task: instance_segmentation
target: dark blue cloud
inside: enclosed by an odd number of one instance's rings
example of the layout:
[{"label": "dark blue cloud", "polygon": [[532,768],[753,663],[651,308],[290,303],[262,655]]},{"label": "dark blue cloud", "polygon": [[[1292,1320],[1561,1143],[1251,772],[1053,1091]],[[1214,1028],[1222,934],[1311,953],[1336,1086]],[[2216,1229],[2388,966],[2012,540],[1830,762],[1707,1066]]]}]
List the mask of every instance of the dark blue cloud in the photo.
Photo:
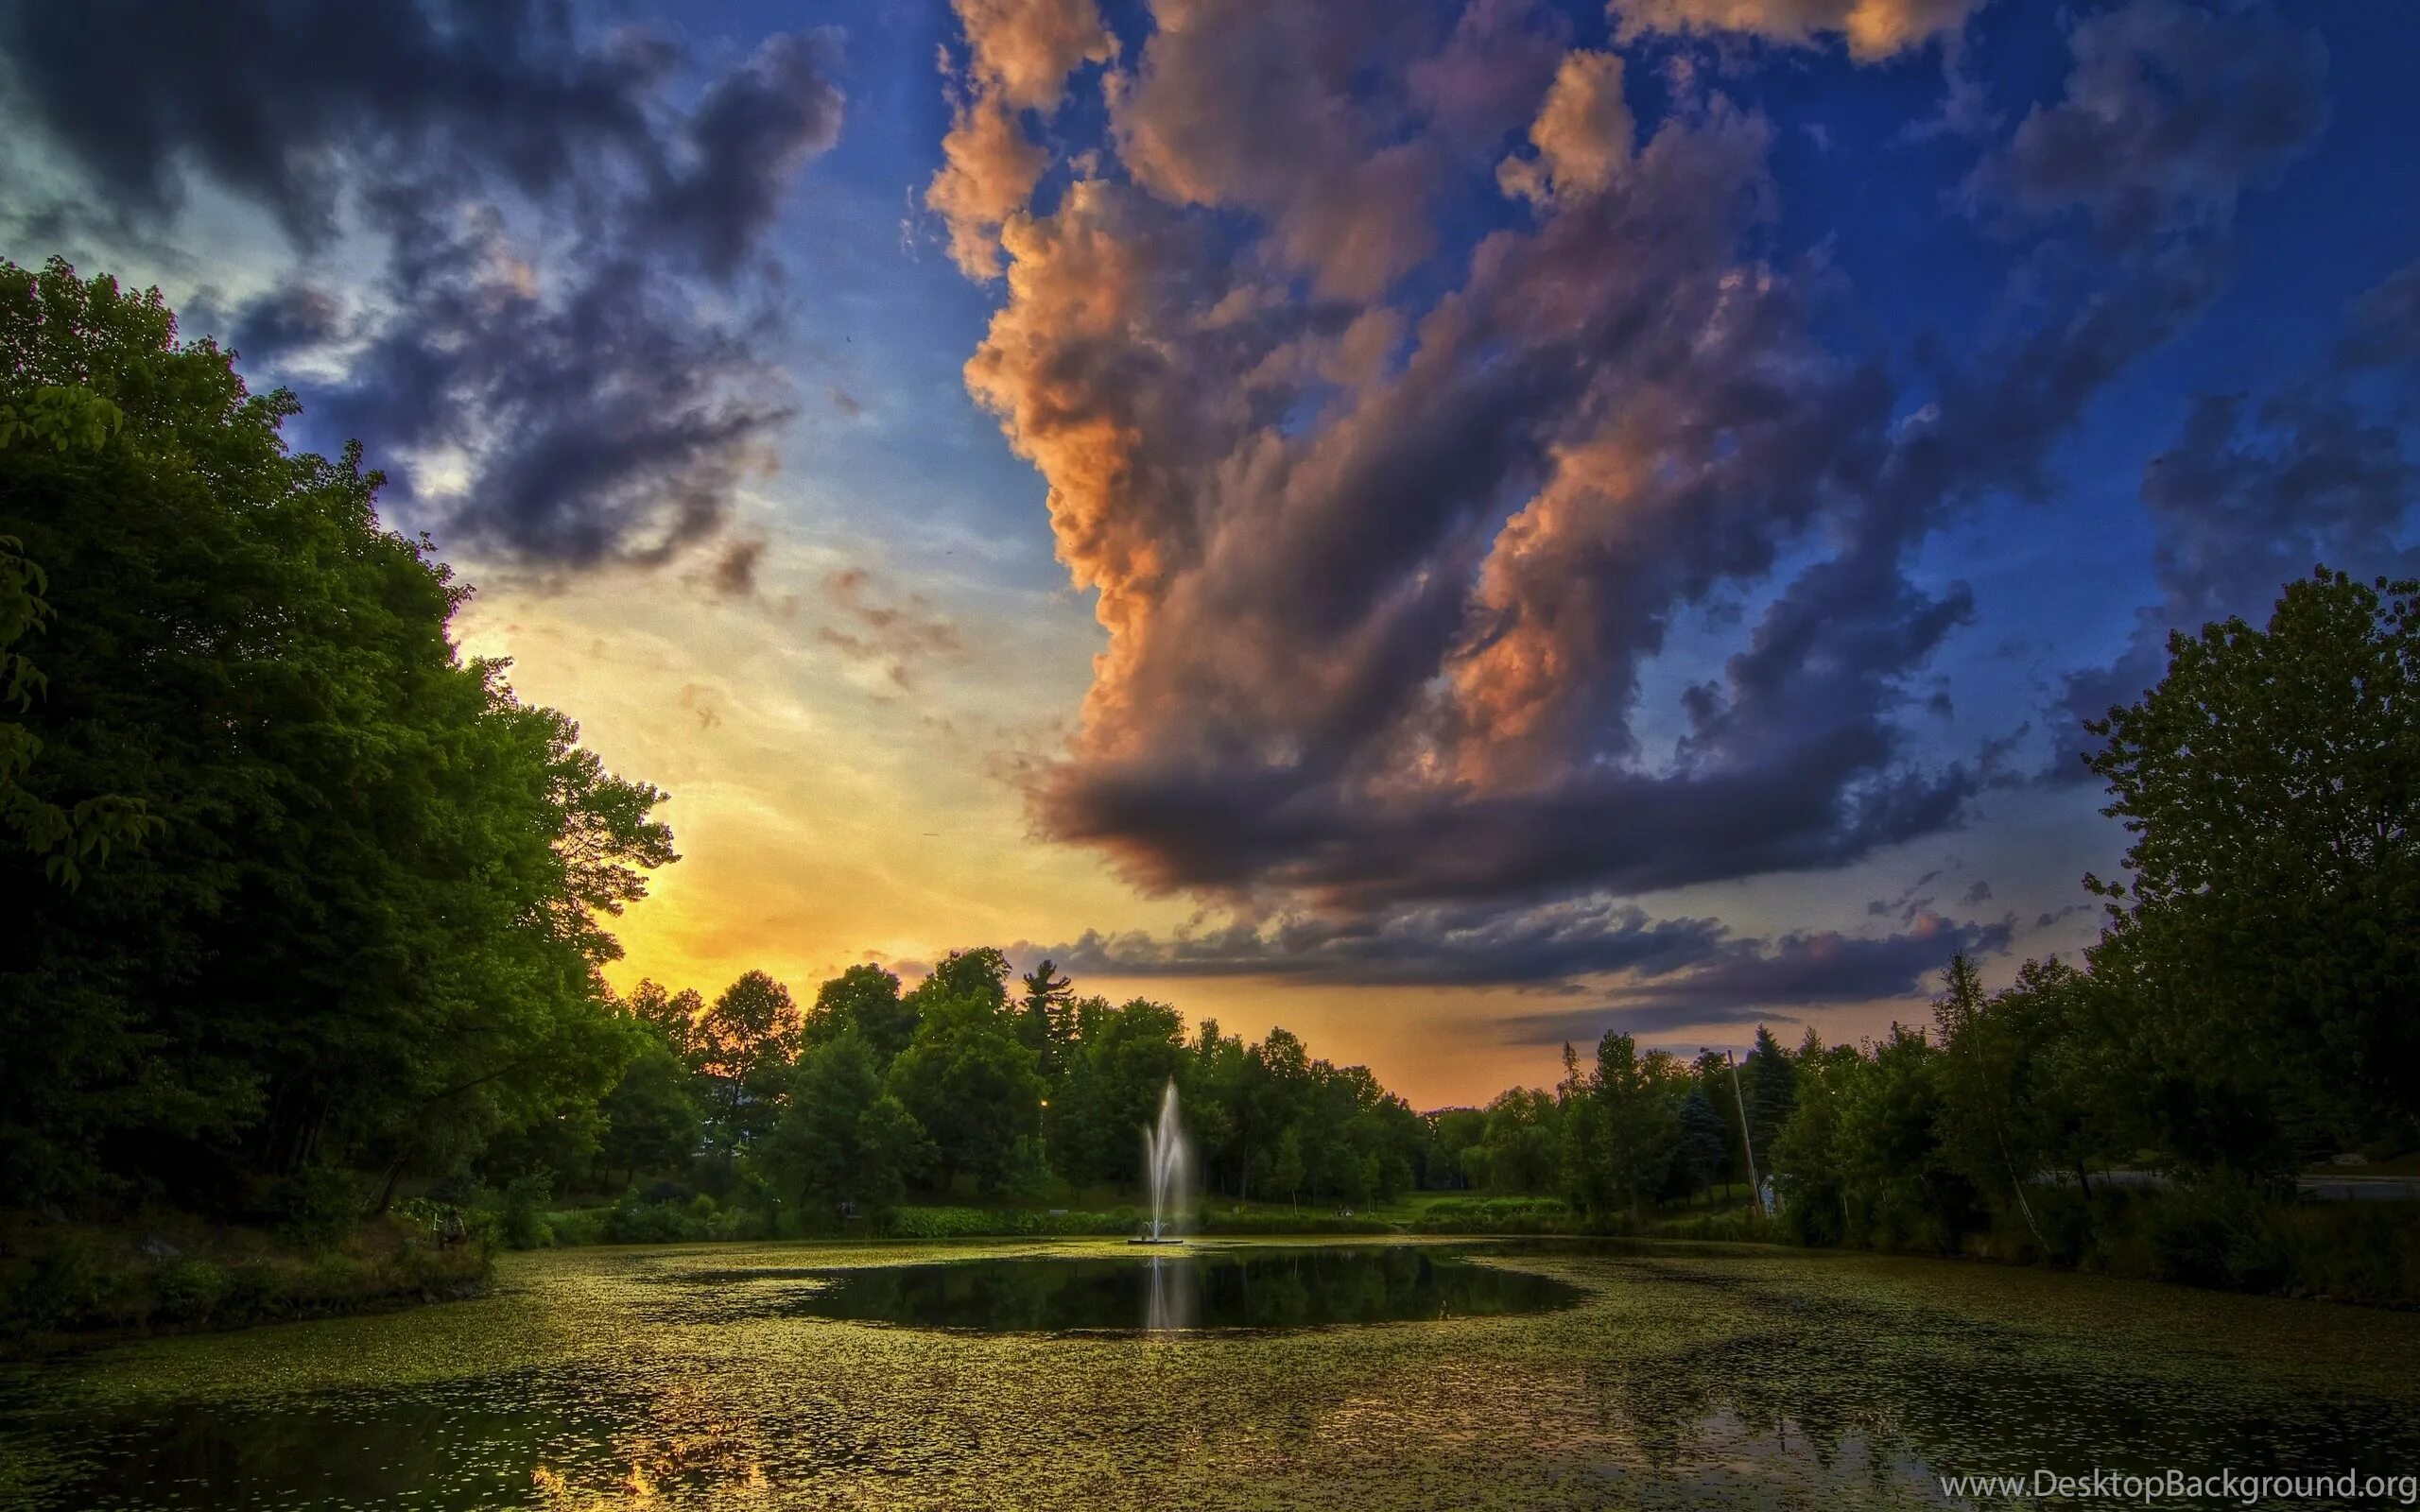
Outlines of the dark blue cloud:
[{"label": "dark blue cloud", "polygon": [[[640,28],[592,26],[573,7],[545,0],[356,0],[346,4],[101,0],[90,5],[9,8],[2,22],[12,115],[64,149],[123,220],[154,234],[173,225],[195,175],[262,205],[304,252],[323,251],[343,230],[385,243],[385,277],[346,301],[301,278],[224,317],[221,331],[253,371],[279,377],[297,357],[341,368],[342,380],[304,385],[304,433],[330,445],[359,438],[390,478],[389,505],[455,547],[550,569],[665,560],[719,530],[738,478],[761,463],[791,404],[779,375],[758,355],[765,313],[717,317],[692,280],[739,280],[802,166],[836,140],[842,107],[828,41],[776,33],[683,110],[675,94],[685,59],[673,42]],[[461,490],[432,488],[414,455],[441,455],[469,472]]]}]

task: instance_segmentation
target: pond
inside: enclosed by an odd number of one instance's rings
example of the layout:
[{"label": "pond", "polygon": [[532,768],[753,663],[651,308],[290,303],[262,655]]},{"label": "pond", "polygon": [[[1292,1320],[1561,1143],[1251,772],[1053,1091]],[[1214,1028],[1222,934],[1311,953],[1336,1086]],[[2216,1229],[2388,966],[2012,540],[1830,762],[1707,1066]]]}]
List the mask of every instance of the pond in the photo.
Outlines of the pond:
[{"label": "pond", "polygon": [[[1943,1486],[1944,1475],[2402,1475],[2420,1469],[2420,1317],[1948,1262],[1708,1246],[1219,1245],[1159,1265],[1163,1280],[1189,1265],[1199,1305],[1189,1329],[1149,1330],[1150,1259],[1122,1246],[1083,1241],[1033,1245],[593,1249],[506,1257],[492,1297],[379,1315],[131,1344],[64,1359],[0,1366],[0,1505],[48,1508],[1457,1507],[1808,1507],[2008,1504],[2010,1499]],[[2380,1494],[2295,1499],[2303,1506],[2411,1504],[2389,1481]],[[2072,1504],[2141,1505],[2113,1493]]]},{"label": "pond", "polygon": [[1287,1329],[1541,1312],[1570,1305],[1586,1295],[1574,1285],[1528,1271],[1490,1265],[1424,1247],[1362,1246],[1161,1252],[1098,1259],[1023,1258],[857,1268],[803,1287],[784,1308],[802,1315],[985,1332]]}]

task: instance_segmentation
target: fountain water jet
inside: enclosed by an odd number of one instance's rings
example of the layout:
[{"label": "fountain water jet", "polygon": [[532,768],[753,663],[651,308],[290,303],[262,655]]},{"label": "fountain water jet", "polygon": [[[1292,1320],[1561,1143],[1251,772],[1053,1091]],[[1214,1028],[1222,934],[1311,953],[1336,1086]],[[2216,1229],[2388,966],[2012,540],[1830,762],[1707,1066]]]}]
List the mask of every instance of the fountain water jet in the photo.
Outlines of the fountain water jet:
[{"label": "fountain water jet", "polygon": [[1145,1170],[1151,1204],[1150,1232],[1134,1243],[1160,1244],[1176,1242],[1172,1232],[1177,1217],[1189,1204],[1190,1150],[1179,1118],[1178,1091],[1171,1077],[1164,1091],[1156,1126],[1144,1131]]}]

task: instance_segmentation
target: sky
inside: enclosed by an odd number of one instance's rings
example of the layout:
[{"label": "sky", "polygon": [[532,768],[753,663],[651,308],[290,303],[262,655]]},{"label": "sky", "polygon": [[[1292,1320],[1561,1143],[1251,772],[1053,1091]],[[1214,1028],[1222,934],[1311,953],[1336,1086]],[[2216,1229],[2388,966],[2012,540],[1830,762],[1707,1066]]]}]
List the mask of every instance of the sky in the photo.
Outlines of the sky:
[{"label": "sky", "polygon": [[520,695],[570,711],[614,770],[662,784],[683,858],[624,919],[614,978],[717,989],[754,967],[800,990],[863,959],[913,976],[948,949],[986,943],[1254,1037],[1278,1023],[1430,1108],[1553,1079],[1562,1043],[1616,1030],[1680,1051],[1747,1044],[1754,1024],[1849,1040],[1917,1018],[1953,951],[2004,982],[2023,957],[2080,952],[2100,928],[2080,879],[2116,868],[2125,840],[2081,764],[2084,721],[2157,679],[2169,629],[2265,608],[2319,561],[2366,576],[2420,571],[2410,450],[2420,327],[2420,102],[2402,78],[2420,34],[2414,7],[1983,0],[947,0],[588,6],[545,0],[0,4],[0,255],[154,285],[256,386],[294,389],[298,446],[365,445],[390,525],[427,536],[477,592],[456,627],[467,654],[508,658]]}]

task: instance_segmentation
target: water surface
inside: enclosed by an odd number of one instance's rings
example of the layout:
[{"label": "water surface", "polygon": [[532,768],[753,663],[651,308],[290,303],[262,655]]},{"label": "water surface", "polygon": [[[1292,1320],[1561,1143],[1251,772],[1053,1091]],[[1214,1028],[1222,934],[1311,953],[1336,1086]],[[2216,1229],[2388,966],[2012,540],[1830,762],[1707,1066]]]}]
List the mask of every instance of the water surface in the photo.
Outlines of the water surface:
[{"label": "water surface", "polygon": [[1150,1249],[1097,1259],[1013,1258],[859,1268],[825,1278],[807,1272],[797,1290],[770,1305],[801,1315],[984,1332],[1294,1329],[1541,1312],[1572,1305],[1587,1294],[1572,1284],[1525,1270],[1491,1265],[1431,1248],[1399,1246]]},{"label": "water surface", "polygon": [[[1424,1248],[1243,1246],[1199,1261],[1203,1319],[1241,1315],[1248,1326],[1157,1332],[1083,1322],[1131,1305],[1147,1263],[1120,1245],[1070,1244],[851,1248],[784,1246],[583,1250],[507,1258],[495,1297],[403,1313],[164,1340],[0,1369],[0,1506],[232,1508],[1807,1507],[1945,1505],[1940,1474],[2420,1471],[2420,1317],[1947,1262],[1692,1246]],[[1550,1312],[1467,1306],[1492,1283],[1530,1300],[1560,1288]],[[1256,1296],[1295,1290],[1300,1314],[1230,1301],[1249,1278]],[[1464,1303],[1411,1317],[1408,1310],[1457,1287]],[[1028,1326],[994,1332],[1010,1308]]]}]

